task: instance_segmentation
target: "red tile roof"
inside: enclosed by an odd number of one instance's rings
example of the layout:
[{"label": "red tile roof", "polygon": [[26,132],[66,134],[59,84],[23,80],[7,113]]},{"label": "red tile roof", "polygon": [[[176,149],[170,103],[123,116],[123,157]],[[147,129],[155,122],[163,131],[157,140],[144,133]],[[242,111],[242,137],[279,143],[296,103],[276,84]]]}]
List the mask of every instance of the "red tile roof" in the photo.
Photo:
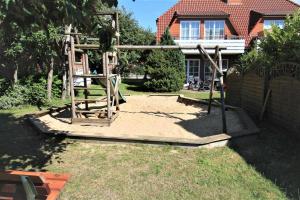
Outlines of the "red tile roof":
[{"label": "red tile roof", "polygon": [[290,0],[241,0],[242,4],[228,4],[222,0],[181,0],[177,3],[161,16],[157,19],[157,41],[159,39],[169,24],[175,12],[180,13],[188,13],[215,12],[222,12],[230,14],[228,18],[236,31],[240,36],[244,36],[248,45],[251,39],[249,35],[249,28],[251,17],[251,12],[254,11],[258,13],[261,11],[264,13],[289,13],[294,10],[299,9],[299,5],[298,5]]},{"label": "red tile roof", "polygon": [[205,16],[203,17],[210,16],[229,16],[229,14],[224,12],[225,11],[177,11],[173,14],[179,17],[182,16],[186,17],[187,16],[195,16],[200,17],[198,16],[202,17]]},{"label": "red tile roof", "polygon": [[254,12],[256,12],[264,16],[285,16],[293,13],[293,11],[289,10],[276,11],[268,10],[257,10]]}]

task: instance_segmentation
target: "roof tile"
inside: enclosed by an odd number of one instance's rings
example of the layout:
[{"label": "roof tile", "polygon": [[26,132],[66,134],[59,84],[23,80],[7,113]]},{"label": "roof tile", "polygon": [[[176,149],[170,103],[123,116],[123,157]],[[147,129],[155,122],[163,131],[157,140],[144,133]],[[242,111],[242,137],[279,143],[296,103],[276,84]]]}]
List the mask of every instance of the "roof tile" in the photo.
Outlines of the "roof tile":
[{"label": "roof tile", "polygon": [[169,24],[175,12],[180,13],[190,14],[201,13],[201,12],[206,13],[212,12],[217,13],[229,13],[229,19],[236,31],[240,36],[244,36],[248,45],[250,41],[249,30],[249,26],[251,18],[251,12],[254,11],[258,13],[262,11],[269,14],[272,13],[287,13],[294,10],[299,9],[299,5],[289,0],[240,0],[243,2],[237,5],[235,4],[228,4],[222,0],[180,0],[172,7],[157,19],[157,39],[159,39]]}]

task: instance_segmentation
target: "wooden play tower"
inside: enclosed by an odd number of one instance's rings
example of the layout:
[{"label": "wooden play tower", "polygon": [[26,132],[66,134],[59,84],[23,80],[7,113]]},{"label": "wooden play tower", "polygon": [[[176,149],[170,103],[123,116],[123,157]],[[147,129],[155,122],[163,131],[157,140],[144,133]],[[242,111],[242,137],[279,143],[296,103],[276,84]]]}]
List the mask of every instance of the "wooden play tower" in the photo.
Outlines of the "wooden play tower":
[{"label": "wooden play tower", "polygon": [[[71,97],[72,103],[71,110],[72,112],[71,123],[77,123],[107,125],[109,126],[116,118],[120,112],[119,101],[124,98],[119,91],[119,85],[121,81],[120,75],[113,73],[118,64],[118,52],[125,50],[169,50],[176,49],[181,50],[185,49],[194,50],[198,50],[201,58],[205,57],[209,60],[212,74],[212,84],[215,77],[220,78],[221,90],[220,89],[223,132],[227,134],[226,118],[224,96],[224,86],[222,66],[222,50],[226,49],[226,47],[211,45],[202,46],[202,44],[188,45],[136,45],[119,45],[119,39],[120,35],[119,31],[118,12],[104,12],[97,15],[107,16],[111,18],[111,35],[107,39],[111,41],[102,41],[97,38],[85,38],[84,43],[80,43],[80,33],[74,32],[65,33],[69,39],[67,51],[69,64],[69,76],[71,91]],[[94,50],[99,50],[101,46],[100,42],[111,43],[110,51],[103,52],[102,61],[103,74],[91,74],[89,68],[87,51]],[[106,94],[104,98],[101,94],[99,99],[90,98],[90,90],[104,90]],[[211,104],[212,102],[213,92],[211,89],[208,110],[208,114],[210,114]],[[76,98],[75,92],[81,90],[84,94],[84,98]],[[89,85],[90,80],[94,80],[100,86],[96,88]],[[82,79],[83,85],[74,85],[74,80]],[[206,50],[215,50],[214,58],[212,58]],[[102,106],[96,108],[91,105],[103,102]],[[97,44],[92,42],[97,40]]]},{"label": "wooden play tower", "polygon": [[[102,74],[92,73],[89,67],[88,50],[94,49],[89,47],[88,41],[97,41],[97,38],[84,38],[85,40],[84,48],[79,48],[81,40],[80,39],[81,34],[76,32],[72,33],[65,33],[68,39],[67,50],[69,69],[69,76],[71,95],[71,122],[76,123],[106,125],[108,126],[115,120],[119,113],[119,85],[121,80],[119,74],[112,74],[118,62],[116,52],[104,52],[102,58]],[[114,13],[103,13],[99,15],[111,15],[115,21],[117,14],[115,11]],[[83,97],[78,98],[74,95],[83,90]],[[101,90],[105,92],[105,97],[101,92],[91,94],[91,91],[101,91]],[[91,83],[92,81],[98,85],[98,87],[91,87]]]}]

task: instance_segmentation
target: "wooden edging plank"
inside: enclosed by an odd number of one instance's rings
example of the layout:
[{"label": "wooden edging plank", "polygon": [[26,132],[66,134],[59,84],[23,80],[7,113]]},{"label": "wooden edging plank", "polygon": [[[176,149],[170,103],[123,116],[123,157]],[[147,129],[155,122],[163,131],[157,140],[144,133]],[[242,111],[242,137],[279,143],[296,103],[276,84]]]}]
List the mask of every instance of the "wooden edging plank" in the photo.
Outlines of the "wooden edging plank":
[{"label": "wooden edging plank", "polygon": [[[198,104],[209,105],[209,102],[204,100],[200,100],[192,98],[186,97],[183,95],[179,95],[178,100],[178,102],[186,104]],[[229,105],[225,105],[226,109],[228,109],[235,110],[240,108],[238,107],[237,107]],[[221,105],[221,104],[214,102],[213,101],[211,105],[215,107],[220,107]]]},{"label": "wooden edging plank", "polygon": [[257,133],[258,129],[254,131],[247,129],[241,132],[232,133],[228,134],[221,133],[217,135],[211,136],[201,139],[174,138],[162,137],[146,136],[142,135],[138,136],[131,136],[127,135],[117,136],[111,135],[113,136],[108,136],[104,134],[99,134],[99,133],[92,135],[88,135],[84,133],[80,133],[64,131],[52,130],[48,130],[42,123],[35,119],[29,118],[29,120],[37,129],[41,133],[46,134],[50,136],[59,136],[57,135],[65,136],[73,138],[94,139],[100,139],[98,140],[104,139],[113,140],[126,141],[141,142],[160,143],[164,144],[168,143],[171,144],[194,145],[200,146],[205,145],[211,144],[224,141],[228,141],[235,138],[247,136],[252,135]]}]

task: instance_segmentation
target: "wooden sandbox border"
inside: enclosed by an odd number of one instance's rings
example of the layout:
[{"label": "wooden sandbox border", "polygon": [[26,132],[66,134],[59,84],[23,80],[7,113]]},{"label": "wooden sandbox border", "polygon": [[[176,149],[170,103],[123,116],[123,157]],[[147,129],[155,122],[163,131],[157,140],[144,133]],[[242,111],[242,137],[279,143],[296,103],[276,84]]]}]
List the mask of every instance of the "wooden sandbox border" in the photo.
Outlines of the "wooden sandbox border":
[{"label": "wooden sandbox border", "polygon": [[[77,133],[73,133],[68,131],[51,130],[42,122],[37,118],[53,113],[54,112],[58,112],[65,109],[70,108],[70,104],[63,105],[65,106],[51,108],[47,110],[34,113],[26,116],[31,125],[40,133],[45,134],[49,136],[61,136],[68,137],[74,139],[100,140],[107,141],[125,142],[136,143],[144,143],[165,144],[189,146],[206,146],[210,147],[219,146],[223,146],[227,145],[230,140],[237,138],[253,135],[259,133],[260,131],[259,129],[252,120],[246,113],[243,109],[227,105],[226,109],[235,111],[238,115],[245,128],[243,131],[235,132],[228,134],[224,133],[220,133],[220,134],[197,139],[173,138],[164,137],[144,136],[131,136],[127,135],[119,136],[109,136],[105,135],[91,136],[84,134]],[[150,96],[171,96],[178,97],[177,102],[182,103],[186,105],[192,105],[197,106],[204,105],[208,105],[207,101],[184,97],[184,95],[170,94],[151,94]],[[219,103],[213,102],[212,106],[216,107],[220,107]]]}]

